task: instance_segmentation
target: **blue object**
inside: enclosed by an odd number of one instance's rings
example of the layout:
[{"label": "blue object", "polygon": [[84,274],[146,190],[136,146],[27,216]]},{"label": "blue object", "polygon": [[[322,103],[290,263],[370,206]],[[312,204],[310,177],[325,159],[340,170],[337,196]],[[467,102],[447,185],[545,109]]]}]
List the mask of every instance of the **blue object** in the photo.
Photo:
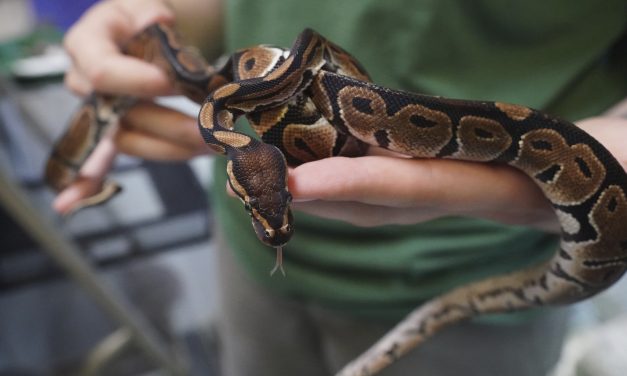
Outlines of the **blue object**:
[{"label": "blue object", "polygon": [[67,30],[84,12],[88,8],[93,4],[97,2],[97,0],[31,0],[31,3],[39,23],[53,24],[63,31]]}]

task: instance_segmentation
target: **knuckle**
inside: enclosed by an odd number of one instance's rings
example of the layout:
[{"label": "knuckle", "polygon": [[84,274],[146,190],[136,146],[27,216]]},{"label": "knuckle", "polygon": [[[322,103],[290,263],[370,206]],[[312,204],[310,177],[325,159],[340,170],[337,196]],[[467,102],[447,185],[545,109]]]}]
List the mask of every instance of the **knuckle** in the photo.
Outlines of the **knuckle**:
[{"label": "knuckle", "polygon": [[80,96],[85,96],[90,92],[90,88],[88,84],[84,83],[80,77],[77,77],[77,75],[74,71],[70,71],[65,75],[64,80],[64,85],[73,93]]},{"label": "knuckle", "polygon": [[78,35],[76,30],[74,26],[68,30],[68,31],[63,38],[63,39],[62,43],[65,50],[73,57],[76,53],[76,47],[79,43],[77,41]]},{"label": "knuckle", "polygon": [[71,73],[67,73],[64,77],[64,86],[71,90],[72,92],[76,93],[76,87],[70,74]]},{"label": "knuckle", "polygon": [[81,89],[73,80],[70,76],[66,75],[64,78],[64,83],[65,87],[69,89],[73,94],[80,95],[84,95],[84,94]]},{"label": "knuckle", "polygon": [[101,64],[93,66],[89,67],[88,66],[85,72],[87,80],[96,88],[102,87],[106,80],[107,72],[105,66]]}]

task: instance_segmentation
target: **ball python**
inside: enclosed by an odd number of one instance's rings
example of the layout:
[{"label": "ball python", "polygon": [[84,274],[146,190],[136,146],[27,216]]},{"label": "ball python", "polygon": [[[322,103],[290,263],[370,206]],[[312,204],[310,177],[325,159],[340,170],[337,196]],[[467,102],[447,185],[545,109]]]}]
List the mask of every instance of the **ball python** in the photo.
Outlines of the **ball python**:
[{"label": "ball python", "polygon": [[[571,123],[537,110],[518,105],[497,102],[458,100],[393,90],[372,83],[363,67],[348,53],[311,29],[303,30],[290,49],[261,45],[237,51],[219,68],[212,67],[192,49],[181,44],[174,30],[165,24],[155,24],[140,33],[124,47],[125,53],[158,65],[168,73],[183,94],[202,104],[197,118],[200,133],[209,147],[227,158],[228,182],[250,216],[255,233],[261,242],[277,249],[277,261],[274,270],[281,269],[281,247],[288,242],[294,231],[290,208],[291,196],[287,187],[287,166],[336,155],[361,155],[369,144],[417,158],[448,158],[468,161],[505,163],[524,172],[536,183],[553,206],[561,228],[560,244],[553,257],[537,266],[461,286],[419,306],[368,350],[340,371],[341,376],[374,375],[443,328],[482,314],[515,311],[546,305],[570,304],[592,296],[616,282],[627,270],[627,175],[615,158],[595,139]],[[46,180],[58,192],[77,179],[80,168],[101,137],[132,103],[132,98],[107,96],[94,93],[85,102],[65,133],[55,145],[46,168]],[[120,189],[114,183],[105,183],[101,192],[79,203],[78,207],[104,202]],[[234,121],[242,115],[246,115],[259,139],[234,130]]]}]

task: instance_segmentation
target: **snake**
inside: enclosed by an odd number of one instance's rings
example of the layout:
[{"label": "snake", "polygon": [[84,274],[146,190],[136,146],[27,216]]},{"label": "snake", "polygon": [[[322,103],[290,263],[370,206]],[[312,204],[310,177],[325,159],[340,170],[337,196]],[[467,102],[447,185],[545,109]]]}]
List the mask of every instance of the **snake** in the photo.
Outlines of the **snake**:
[{"label": "snake", "polygon": [[[519,105],[500,102],[453,99],[395,90],[372,83],[365,69],[352,55],[311,29],[304,29],[289,49],[267,45],[258,45],[233,52],[222,64],[211,65],[192,47],[185,46],[172,26],[161,23],[150,26],[131,39],[122,49],[125,53],[157,65],[165,71],[183,94],[201,104],[198,116],[198,130],[210,149],[226,156],[228,182],[250,216],[254,232],[262,243],[278,249],[274,271],[282,268],[282,248],[295,232],[290,205],[292,198],[287,185],[288,167],[337,155],[356,156],[364,154],[369,146],[378,146],[413,158],[443,158],[484,163],[502,163],[520,170],[537,184],[554,210],[561,229],[559,245],[551,258],[531,267],[459,286],[420,305],[367,350],[339,371],[338,376],[364,376],[376,374],[444,328],[484,314],[513,312],[541,306],[571,304],[591,297],[617,282],[627,270],[627,174],[621,165],[602,144],[572,123],[541,111]],[[45,179],[54,190],[61,191],[80,178],[80,169],[106,131],[133,105],[133,98],[92,93],[85,101],[53,148],[46,166]],[[104,203],[121,189],[116,183],[105,181],[100,192],[78,203],[77,208]],[[235,122],[241,115],[247,118],[258,137],[236,131]]]}]

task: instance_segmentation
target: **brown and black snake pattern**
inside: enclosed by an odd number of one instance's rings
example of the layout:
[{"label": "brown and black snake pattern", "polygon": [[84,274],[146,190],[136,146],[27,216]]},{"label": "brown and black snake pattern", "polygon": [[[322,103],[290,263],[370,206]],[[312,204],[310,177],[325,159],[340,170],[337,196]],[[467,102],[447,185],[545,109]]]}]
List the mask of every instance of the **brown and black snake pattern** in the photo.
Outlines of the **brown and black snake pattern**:
[{"label": "brown and black snake pattern", "polygon": [[[366,145],[373,145],[418,158],[446,158],[483,162],[501,162],[521,170],[537,183],[553,206],[562,229],[560,246],[552,259],[532,268],[462,286],[420,306],[366,352],[338,373],[344,376],[373,375],[443,328],[481,314],[514,311],[544,305],[573,303],[598,293],[618,280],[627,268],[627,175],[621,166],[600,143],[572,124],[541,112],[521,106],[496,102],[453,100],[392,90],[370,83],[367,74],[349,54],[311,30],[304,30],[290,50],[266,46],[258,46],[236,52],[222,68],[216,70],[204,62],[194,51],[180,45],[174,32],[166,25],[154,25],[136,37],[126,49],[128,53],[161,66],[190,98],[198,101],[209,95],[203,102],[198,118],[199,128],[203,138],[212,149],[228,157],[227,171],[229,183],[250,214],[255,232],[261,241],[278,249],[276,269],[280,267],[281,248],[292,236],[291,196],[287,188],[287,164],[297,164],[334,155],[363,153]],[[110,98],[95,94],[87,100],[67,132],[55,146],[47,166],[46,179],[57,191],[67,187],[77,176],[80,167],[110,124],[115,122],[132,101],[128,98]],[[262,140],[258,140],[233,130],[234,119],[245,114]],[[117,188],[112,184],[104,184],[110,188],[78,205],[89,205],[106,200]]]}]

